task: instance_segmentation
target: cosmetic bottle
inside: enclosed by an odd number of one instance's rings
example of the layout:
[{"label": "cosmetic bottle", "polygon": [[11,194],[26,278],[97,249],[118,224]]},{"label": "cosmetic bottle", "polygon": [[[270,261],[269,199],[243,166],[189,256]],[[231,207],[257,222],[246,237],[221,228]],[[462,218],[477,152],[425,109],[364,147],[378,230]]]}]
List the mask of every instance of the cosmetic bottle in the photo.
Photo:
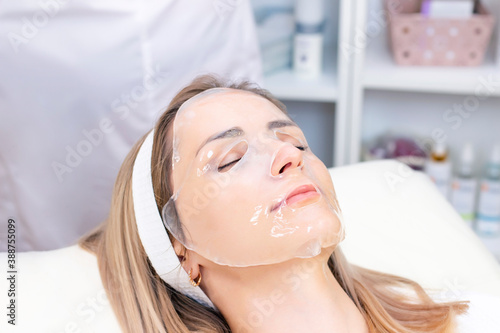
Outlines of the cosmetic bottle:
[{"label": "cosmetic bottle", "polygon": [[461,216],[468,226],[472,228],[474,220],[477,185],[477,180],[473,177],[474,157],[474,149],[471,143],[467,143],[462,150],[458,167],[456,174],[452,181],[450,200],[455,209]]},{"label": "cosmetic bottle", "polygon": [[323,0],[296,0],[295,5],[295,9],[296,29],[294,37],[294,56],[293,60],[294,72],[299,76],[305,78],[314,78],[319,76],[322,70],[324,30],[324,4]]},{"label": "cosmetic bottle", "polygon": [[424,16],[428,17],[437,18],[453,18],[460,19],[469,18],[473,15],[474,11],[474,5],[475,1],[471,0],[423,0],[421,6],[421,12]]},{"label": "cosmetic bottle", "polygon": [[484,236],[500,236],[500,143],[494,146],[488,163],[486,167],[486,171],[485,176],[481,183],[476,223],[476,230],[479,235]]},{"label": "cosmetic bottle", "polygon": [[447,199],[449,198],[449,189],[451,177],[451,164],[448,158],[448,152],[446,144],[443,142],[438,142],[434,144],[430,157],[427,161],[425,166],[425,170],[428,175],[435,184],[443,196]]}]

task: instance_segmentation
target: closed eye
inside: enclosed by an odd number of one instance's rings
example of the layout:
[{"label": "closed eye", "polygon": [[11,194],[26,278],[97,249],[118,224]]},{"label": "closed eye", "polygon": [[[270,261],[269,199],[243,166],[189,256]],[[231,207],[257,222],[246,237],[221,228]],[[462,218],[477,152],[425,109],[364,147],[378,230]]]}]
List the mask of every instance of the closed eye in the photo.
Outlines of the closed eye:
[{"label": "closed eye", "polygon": [[301,151],[305,151],[309,148],[306,144],[306,143],[305,139],[301,133],[290,133],[283,131],[276,130],[275,135],[282,141],[291,144]]},{"label": "closed eye", "polygon": [[227,171],[233,167],[233,166],[239,162],[246,153],[248,149],[248,143],[245,141],[241,141],[233,146],[226,154],[221,160],[217,169],[219,172],[223,172]]},{"label": "closed eye", "polygon": [[[218,170],[219,172],[223,171],[236,163],[242,159],[240,158],[235,160],[234,160],[219,167],[218,166]],[[308,147],[306,146],[294,146],[298,149],[302,151],[304,151],[308,149]]]},{"label": "closed eye", "polygon": [[223,171],[236,163],[242,159],[240,158],[241,159],[237,159],[222,166],[218,167],[218,171],[220,172]]}]

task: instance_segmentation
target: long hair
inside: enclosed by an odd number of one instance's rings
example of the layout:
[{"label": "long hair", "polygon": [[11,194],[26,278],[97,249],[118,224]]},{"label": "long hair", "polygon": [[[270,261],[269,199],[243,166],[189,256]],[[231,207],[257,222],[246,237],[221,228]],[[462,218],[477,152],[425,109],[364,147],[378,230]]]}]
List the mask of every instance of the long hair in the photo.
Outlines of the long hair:
[{"label": "long hair", "polygon": [[[144,332],[148,333],[165,332],[185,333],[192,332],[223,333],[231,331],[221,313],[202,305],[175,290],[161,279],[150,263],[142,245],[137,230],[132,197],[132,172],[135,159],[146,135],[135,144],[122,165],[114,186],[109,216],[102,224],[80,239],[79,245],[97,256],[101,278],[111,305],[123,331],[129,333]],[[418,283],[408,279],[367,269],[348,263],[341,250],[338,246],[329,259],[328,265],[340,285],[357,307],[365,319],[371,332],[411,333],[434,332],[454,332],[454,316],[467,312],[468,306],[466,302],[437,303],[432,300]],[[168,135],[180,106],[190,98],[210,88],[223,87],[249,91],[259,95],[276,105],[286,115],[286,107],[266,91],[247,82],[229,83],[214,76],[205,75],[197,78],[176,95],[155,126],[151,171],[154,191],[159,213],[172,194],[170,181],[172,150]]]}]

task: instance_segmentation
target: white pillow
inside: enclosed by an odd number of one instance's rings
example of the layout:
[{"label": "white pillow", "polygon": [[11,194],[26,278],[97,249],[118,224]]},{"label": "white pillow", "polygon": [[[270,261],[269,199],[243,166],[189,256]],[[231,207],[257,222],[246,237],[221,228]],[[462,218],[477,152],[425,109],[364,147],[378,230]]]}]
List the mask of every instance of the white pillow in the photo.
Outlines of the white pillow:
[{"label": "white pillow", "polygon": [[[346,238],[341,246],[350,262],[362,266],[411,278],[428,288],[443,288],[443,297],[460,299],[461,295],[465,297],[471,292],[481,292],[494,296],[500,296],[500,267],[476,236],[462,221],[424,174],[412,172],[399,163],[390,161],[365,163],[333,169],[331,173],[346,223]],[[8,325],[5,317],[0,323],[0,332],[50,332],[54,333],[85,332],[120,332],[118,323],[110,307],[100,280],[96,257],[75,245],[55,251],[17,253],[16,326]],[[7,304],[8,281],[4,277],[0,280],[1,304]],[[0,262],[7,263],[7,253],[0,253]]]},{"label": "white pillow", "polygon": [[412,279],[418,282],[425,288],[435,288],[444,289],[443,296],[458,297],[464,291],[484,292],[500,297],[500,265],[475,234],[464,222],[427,176],[420,172],[416,172],[398,162],[388,160],[365,163],[332,169],[331,174],[346,223],[346,237],[341,246],[350,262],[364,267],[391,273]]},{"label": "white pillow", "polygon": [[[16,300],[16,315],[15,326],[8,324],[5,314],[7,309],[3,306],[0,332],[40,332],[63,333],[98,332],[122,332],[110,306],[100,279],[96,256],[75,245],[57,250],[18,253],[16,260],[17,273]],[[9,300],[6,292],[9,288],[9,282],[3,277],[0,283],[2,305],[9,304]],[[0,262],[5,263],[7,259],[6,253],[0,253]]]}]

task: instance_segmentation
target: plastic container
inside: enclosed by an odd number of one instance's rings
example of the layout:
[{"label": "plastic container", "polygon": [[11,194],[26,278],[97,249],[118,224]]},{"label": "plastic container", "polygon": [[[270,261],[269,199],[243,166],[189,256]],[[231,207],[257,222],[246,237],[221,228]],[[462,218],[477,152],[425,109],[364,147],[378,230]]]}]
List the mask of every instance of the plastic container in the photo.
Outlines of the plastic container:
[{"label": "plastic container", "polygon": [[481,181],[481,186],[476,223],[476,229],[478,234],[482,236],[500,236],[500,144],[497,144],[493,149],[491,155],[488,165],[487,165],[485,178]]},{"label": "plastic container", "polygon": [[437,142],[433,147],[430,158],[427,161],[425,167],[425,171],[431,179],[435,184],[437,188],[446,199],[450,198],[449,197],[449,191],[452,173],[452,166],[450,161],[448,157],[448,150],[444,142]]},{"label": "plastic container", "polygon": [[473,145],[469,143],[464,146],[462,151],[458,168],[457,173],[452,182],[452,187],[450,200],[455,209],[461,216],[468,226],[472,228],[475,217],[475,206],[477,187],[477,181],[473,176],[473,167],[475,159]]},{"label": "plastic container", "polygon": [[324,0],[297,0],[295,6],[296,31],[294,37],[294,55],[293,64],[295,73],[300,77],[307,78],[316,78],[322,73],[324,29]]}]

